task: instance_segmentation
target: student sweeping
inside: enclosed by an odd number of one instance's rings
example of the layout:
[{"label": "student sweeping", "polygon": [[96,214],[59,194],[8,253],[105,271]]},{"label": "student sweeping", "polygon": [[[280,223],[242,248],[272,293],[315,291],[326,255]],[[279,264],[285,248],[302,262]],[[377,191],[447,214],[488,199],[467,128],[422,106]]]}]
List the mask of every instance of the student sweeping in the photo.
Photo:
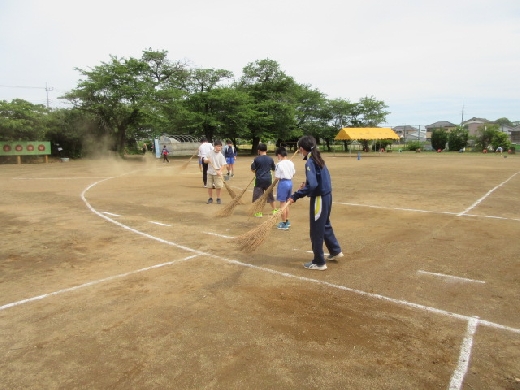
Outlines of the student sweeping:
[{"label": "student sweeping", "polygon": [[287,150],[283,147],[277,148],[275,153],[279,162],[276,164],[275,177],[279,179],[277,186],[276,200],[280,202],[279,208],[283,210],[281,213],[281,221],[277,226],[278,229],[283,230],[288,230],[290,226],[289,218],[289,207],[284,208],[292,192],[292,179],[295,173],[295,169],[294,164],[291,160],[287,159]]},{"label": "student sweeping", "polygon": [[[255,173],[255,186],[253,190],[253,195],[252,199],[253,203],[262,196],[272,183],[272,173],[275,169],[275,164],[273,158],[267,155],[267,145],[263,143],[259,143],[258,148],[257,146],[258,156],[253,161],[251,165],[251,171]],[[275,207],[273,194],[270,192],[267,197],[267,201],[271,206],[274,214],[275,212]],[[255,213],[255,217],[263,217],[262,211]]]},{"label": "student sweeping", "polygon": [[306,196],[310,197],[310,236],[314,257],[312,261],[304,264],[304,267],[311,270],[323,270],[327,269],[323,248],[323,242],[330,253],[326,260],[336,260],[343,256],[341,248],[335,236],[329,219],[332,205],[332,190],[330,174],[316,146],[316,140],[311,136],[304,136],[298,140],[298,147],[300,152],[306,161],[305,167],[306,177],[306,182],[301,185],[300,189],[293,193],[288,200],[289,203],[293,203]]},{"label": "student sweeping", "polygon": [[209,204],[213,203],[213,188],[217,189],[216,190],[216,203],[221,205],[221,200],[220,196],[223,185],[223,177],[222,170],[226,163],[225,157],[221,154],[222,143],[219,139],[214,142],[214,147],[203,159],[205,164],[208,164],[207,178],[208,190],[208,195],[209,197],[207,203]]}]

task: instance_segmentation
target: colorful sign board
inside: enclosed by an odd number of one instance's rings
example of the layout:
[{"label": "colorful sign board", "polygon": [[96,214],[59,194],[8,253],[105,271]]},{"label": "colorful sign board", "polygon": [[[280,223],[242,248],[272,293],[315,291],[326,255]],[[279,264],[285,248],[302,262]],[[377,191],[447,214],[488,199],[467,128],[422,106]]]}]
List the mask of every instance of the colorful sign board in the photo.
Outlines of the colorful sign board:
[{"label": "colorful sign board", "polygon": [[51,143],[47,141],[39,141],[19,142],[0,142],[0,156],[10,156],[33,155],[51,155]]}]

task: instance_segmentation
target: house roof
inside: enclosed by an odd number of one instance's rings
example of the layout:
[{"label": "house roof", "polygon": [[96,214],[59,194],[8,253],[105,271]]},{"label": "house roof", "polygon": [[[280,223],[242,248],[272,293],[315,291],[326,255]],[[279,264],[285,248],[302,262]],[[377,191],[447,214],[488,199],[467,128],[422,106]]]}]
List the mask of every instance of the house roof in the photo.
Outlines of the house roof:
[{"label": "house roof", "polygon": [[482,123],[486,123],[490,122],[490,121],[484,118],[473,117],[463,122],[463,124],[466,124],[470,122]]},{"label": "house roof", "polygon": [[450,127],[454,127],[458,126],[448,121],[438,121],[434,123],[430,125],[428,125],[424,126],[428,129],[433,128],[439,128]]},{"label": "house roof", "polygon": [[403,125],[399,126],[394,126],[392,129],[395,131],[402,131],[406,130],[407,132],[410,131],[415,131],[419,130],[417,128],[410,125]]}]

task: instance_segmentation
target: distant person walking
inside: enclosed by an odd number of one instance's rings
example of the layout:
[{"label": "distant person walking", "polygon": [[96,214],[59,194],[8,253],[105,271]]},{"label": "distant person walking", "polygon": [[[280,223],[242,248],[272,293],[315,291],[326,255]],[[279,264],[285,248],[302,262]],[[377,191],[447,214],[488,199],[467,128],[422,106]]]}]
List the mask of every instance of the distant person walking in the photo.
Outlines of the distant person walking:
[{"label": "distant person walking", "polygon": [[234,164],[237,156],[237,152],[231,140],[227,140],[226,143],[227,144],[224,149],[224,156],[226,159],[227,176],[230,177],[234,177]]},{"label": "distant person walking", "polygon": [[314,257],[312,261],[304,264],[304,267],[311,270],[326,270],[327,266],[325,261],[323,249],[323,242],[330,253],[326,260],[336,260],[344,256],[336,238],[329,218],[330,216],[332,204],[332,188],[330,174],[316,146],[316,141],[314,137],[310,136],[304,136],[298,140],[298,147],[306,162],[305,166],[306,180],[300,187],[289,199],[289,203],[294,203],[299,199],[305,197],[310,197],[310,236]]},{"label": "distant person walking", "polygon": [[169,158],[168,159],[169,152],[165,145],[162,150],[163,162],[163,163],[167,162],[170,163]]}]

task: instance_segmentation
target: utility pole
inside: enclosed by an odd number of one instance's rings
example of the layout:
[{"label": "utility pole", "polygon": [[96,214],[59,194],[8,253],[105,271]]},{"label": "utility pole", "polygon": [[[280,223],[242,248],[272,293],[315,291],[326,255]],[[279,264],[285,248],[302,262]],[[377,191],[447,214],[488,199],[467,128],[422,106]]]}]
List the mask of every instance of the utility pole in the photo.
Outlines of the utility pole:
[{"label": "utility pole", "polygon": [[47,110],[49,107],[49,91],[51,91],[55,88],[51,87],[48,87],[46,82],[45,86],[46,84],[45,88],[46,94],[47,100],[46,98],[47,106]]}]

